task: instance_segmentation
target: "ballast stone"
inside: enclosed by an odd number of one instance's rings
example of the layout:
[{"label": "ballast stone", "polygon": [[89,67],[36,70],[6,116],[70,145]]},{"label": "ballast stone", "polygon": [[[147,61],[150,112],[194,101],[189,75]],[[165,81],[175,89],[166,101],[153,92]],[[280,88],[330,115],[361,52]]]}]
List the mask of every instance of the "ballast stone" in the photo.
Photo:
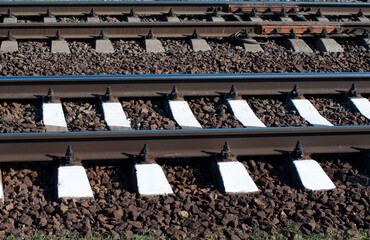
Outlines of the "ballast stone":
[{"label": "ballast stone", "polygon": [[191,44],[193,51],[197,52],[200,51],[207,51],[211,50],[211,49],[207,42],[205,41],[207,40],[201,39],[190,39],[191,43]]},{"label": "ballast stone", "polygon": [[52,40],[51,45],[51,52],[54,53],[63,53],[70,54],[70,50],[68,46],[68,44],[66,40]]},{"label": "ballast stone", "polygon": [[218,168],[221,178],[224,190],[227,193],[241,193],[258,192],[258,188],[249,174],[242,163],[234,161],[230,162],[218,162],[217,164]]},{"label": "ballast stone", "polygon": [[228,100],[228,104],[229,104],[234,115],[242,124],[243,126],[248,127],[266,127],[262,122],[254,113],[248,104],[245,100]]},{"label": "ballast stone", "polygon": [[171,112],[174,119],[182,129],[183,129],[203,128],[201,126],[193,114],[187,102],[186,101],[170,100],[169,101],[169,107]]},{"label": "ballast stone", "polygon": [[58,181],[57,185],[58,189],[58,198],[94,198],[92,190],[84,167],[80,166],[64,166],[58,168]]},{"label": "ballast stone", "polygon": [[112,44],[110,40],[106,39],[106,40],[101,39],[97,39],[95,42],[95,51],[99,53],[114,53],[114,49]]},{"label": "ballast stone", "polygon": [[320,51],[325,52],[344,52],[343,48],[334,40],[336,39],[326,38],[318,38],[314,40],[316,46]]},{"label": "ballast stone", "polygon": [[160,41],[161,40],[155,39],[145,39],[144,41],[146,52],[155,53],[161,53],[165,52],[165,51]]},{"label": "ballast stone", "polygon": [[102,102],[102,106],[104,117],[104,118],[110,130],[131,130],[131,125],[124,112],[120,103],[116,102],[104,102],[103,104]]},{"label": "ballast stone", "polygon": [[141,195],[162,195],[169,194],[173,193],[173,192],[169,184],[161,167],[158,164],[155,163],[151,164],[136,164],[134,167],[136,176],[137,188],[137,192]]},{"label": "ballast stone", "polygon": [[351,103],[352,103],[359,112],[369,120],[370,120],[370,103],[368,99],[364,98],[350,98]]},{"label": "ballast stone", "polygon": [[310,190],[329,190],[334,189],[336,188],[334,184],[321,167],[317,162],[317,161],[310,159],[306,159],[308,160],[297,160],[293,161],[293,163],[296,169],[299,178],[304,188]]},{"label": "ballast stone", "polygon": [[62,105],[61,103],[43,103],[42,106],[42,111],[43,121],[46,128],[48,132],[64,132],[68,131],[66,122],[63,110]]},{"label": "ballast stone", "polygon": [[287,39],[285,42],[286,46],[291,49],[295,52],[309,53],[313,53],[313,51],[307,44],[303,39]]},{"label": "ballast stone", "polygon": [[0,52],[7,53],[18,52],[19,48],[18,50],[18,45],[17,41],[13,40],[3,40],[1,43]]},{"label": "ballast stone", "polygon": [[320,126],[333,126],[332,124],[323,117],[320,114],[308,99],[292,99],[291,101],[301,117],[302,117],[308,122],[313,125]]}]

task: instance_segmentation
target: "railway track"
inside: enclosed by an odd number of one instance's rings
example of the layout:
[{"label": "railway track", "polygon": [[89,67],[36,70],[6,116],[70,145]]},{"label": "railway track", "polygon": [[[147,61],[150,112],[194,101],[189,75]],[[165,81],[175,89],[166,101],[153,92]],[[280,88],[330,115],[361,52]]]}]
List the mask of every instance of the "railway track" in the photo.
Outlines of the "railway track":
[{"label": "railway track", "polygon": [[[121,152],[127,153],[129,157],[139,152],[145,143],[150,145],[151,153],[155,158],[172,157],[204,157],[217,152],[219,147],[226,141],[230,143],[237,155],[261,155],[281,154],[278,150],[286,151],[298,140],[304,141],[310,153],[356,152],[360,149],[366,149],[368,145],[368,127],[347,126],[343,127],[241,129],[152,131],[92,132],[75,133],[3,134],[0,137],[4,144],[0,144],[2,153],[1,161],[42,161],[53,160],[52,156],[62,156],[67,145],[71,145],[80,154],[80,158],[84,160],[113,159],[127,158]],[[2,77],[0,81],[2,85],[0,96],[4,99],[36,99],[45,105],[49,103],[45,98],[53,98],[52,104],[60,104],[58,99],[94,99],[101,103],[116,103],[119,96],[128,99],[155,97],[165,102],[185,102],[182,97],[189,97],[210,96],[224,98],[225,104],[233,111],[231,99],[242,99],[229,94],[248,96],[285,96],[288,101],[294,85],[298,85],[300,94],[343,96],[344,90],[354,83],[358,87],[354,90],[365,95],[370,93],[369,80],[369,73],[329,73],[321,74],[224,74],[178,75],[102,76]],[[180,119],[176,117],[175,109],[167,106],[167,110],[172,118],[182,128],[199,128],[183,126]],[[109,112],[105,112],[105,122],[109,122],[108,116]],[[230,91],[231,85],[238,90],[234,92]],[[246,127],[258,126],[243,123]],[[18,153],[19,148],[25,149],[22,153]],[[43,152],[46,148],[53,152]],[[108,96],[105,89],[109,86]],[[235,108],[233,114],[238,114]],[[172,86],[176,86],[175,93]],[[50,88],[54,89],[51,94]],[[174,93],[177,97],[173,98]]]},{"label": "railway track", "polygon": [[[10,234],[31,236],[35,232],[42,234],[68,234],[67,229],[73,229],[83,236],[97,233],[119,237],[123,235],[130,238],[133,233],[149,233],[159,238],[168,235],[177,238],[206,238],[223,236],[229,239],[258,238],[247,230],[293,237],[300,231],[304,234],[321,233],[332,228],[345,232],[340,237],[347,238],[359,231],[368,237],[369,221],[369,115],[370,73],[203,74],[54,76],[0,77],[0,132],[0,140],[0,162],[1,172],[0,197],[3,201],[0,217],[0,239]],[[2,40],[0,59],[11,64],[0,64],[1,74],[28,75],[41,74],[33,67],[41,62],[33,53],[24,55],[24,49],[18,50],[18,44],[29,50],[42,41],[51,40],[51,53],[69,53],[70,44],[73,55],[53,55],[42,47],[37,52],[54,65],[58,56],[63,64],[46,73],[62,74],[68,69],[78,72],[73,66],[64,65],[80,54],[73,47],[87,49],[79,43],[68,43],[63,40],[95,41],[96,52],[113,53],[117,48],[119,39],[135,39],[122,51],[131,56],[129,48],[142,38],[147,52],[156,52],[150,50],[150,40],[166,43],[166,55],[150,55],[146,60],[137,49],[138,60],[134,73],[148,72],[149,65],[157,60],[163,62],[171,61],[173,38],[183,43],[188,39],[195,52],[198,39],[226,38],[232,43],[241,44],[247,52],[271,39],[278,39],[298,53],[308,49],[294,49],[295,40],[303,40],[323,52],[343,52],[334,41],[358,41],[357,45],[368,45],[370,7],[365,3],[314,3],[174,2],[18,3],[0,4],[0,36]],[[293,68],[303,72],[313,60],[315,69],[327,61],[345,71],[345,64],[334,58],[348,56],[346,61],[351,67],[359,59],[356,69],[367,71],[365,48],[361,47],[354,60],[348,53],[314,55],[300,59]],[[212,58],[212,65],[231,64],[207,53],[201,53],[199,69],[204,69],[204,58]],[[126,60],[115,53],[110,55],[93,55],[101,62],[110,57],[118,57],[121,62]],[[106,51],[111,39],[116,39],[115,48]],[[127,66],[113,64],[115,70],[127,70]],[[176,67],[169,72],[190,72]],[[94,63],[83,60],[87,67],[94,68]],[[258,61],[263,53],[257,53],[252,61]],[[78,62],[87,57],[89,53],[76,58]],[[103,52],[96,46],[104,42]],[[285,71],[280,66],[273,71]],[[292,223],[300,230],[292,230]],[[197,47],[208,45],[205,41]],[[56,49],[63,45],[63,52]]]},{"label": "railway track", "polygon": [[[64,39],[83,39],[100,38],[102,31],[105,33],[104,38],[141,38],[154,36],[160,38],[227,37],[233,36],[266,38],[271,37],[317,37],[321,35],[333,37],[366,37],[370,29],[369,24],[370,7],[368,3],[265,3],[259,2],[251,3],[229,2],[208,3],[200,2],[191,2],[183,3],[173,2],[157,3],[148,2],[142,3],[110,2],[105,4],[99,3],[5,3],[1,5],[0,12],[3,17],[3,22],[0,26],[0,37],[7,38],[9,31],[15,39],[54,39],[58,31]],[[64,17],[72,17],[79,19],[75,22],[63,22]],[[199,35],[194,35],[195,29]]]}]

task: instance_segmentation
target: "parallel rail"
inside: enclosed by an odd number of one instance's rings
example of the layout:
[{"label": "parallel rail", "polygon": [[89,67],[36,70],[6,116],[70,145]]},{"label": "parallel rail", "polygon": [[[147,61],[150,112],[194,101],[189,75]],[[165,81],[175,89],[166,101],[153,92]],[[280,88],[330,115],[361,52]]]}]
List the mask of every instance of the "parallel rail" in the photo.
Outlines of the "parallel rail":
[{"label": "parallel rail", "polygon": [[347,126],[343,127],[301,127],[254,129],[216,129],[194,130],[164,130],[142,131],[88,132],[60,133],[36,133],[0,134],[0,162],[49,161],[55,160],[64,156],[68,145],[72,146],[76,160],[128,159],[138,155],[145,144],[149,145],[149,156],[156,158],[205,157],[220,153],[225,141],[229,142],[232,153],[238,156],[255,155],[280,155],[293,150],[297,140],[301,140],[305,150],[308,154],[325,153],[350,153],[369,149],[370,143],[370,126]]},{"label": "parallel rail", "polygon": [[227,13],[251,12],[254,7],[260,12],[280,12],[284,6],[288,13],[292,11],[310,14],[316,13],[319,8],[324,15],[358,14],[360,7],[365,15],[370,14],[370,8],[368,3],[363,3],[359,2],[353,3],[308,2],[251,2],[229,1],[225,2],[219,1],[202,1],[176,2],[172,1],[132,2],[127,1],[125,2],[97,2],[82,2],[0,2],[0,14],[6,14],[10,8],[16,16],[40,16],[46,13],[48,8],[57,16],[85,15],[90,13],[91,9],[94,8],[95,12],[100,15],[117,15],[128,14],[132,7],[137,14],[144,15],[163,14],[168,12],[171,7],[176,14],[203,14],[211,11],[215,8],[219,9],[220,14]]},{"label": "parallel rail", "polygon": [[173,86],[177,86],[179,94],[185,96],[220,96],[220,94],[229,92],[233,83],[240,95],[281,95],[282,93],[291,91],[296,83],[299,87],[299,91],[304,94],[340,94],[340,92],[348,90],[353,83],[355,83],[359,92],[363,94],[370,94],[370,73],[365,73],[286,73],[264,74],[196,74],[142,75],[109,75],[75,76],[39,76],[17,77],[0,77],[0,99],[30,99],[45,95],[49,88],[53,88],[55,96],[59,98],[92,98],[104,94],[107,86],[111,86],[113,96],[118,97],[159,97],[170,92]]},{"label": "parallel rail", "polygon": [[[238,21],[214,22],[140,22],[136,23],[120,22],[110,22],[90,23],[86,22],[62,23],[30,23],[0,24],[0,37],[6,38],[9,30],[16,39],[48,39],[53,38],[58,30],[65,39],[86,39],[97,38],[102,30],[111,38],[142,38],[148,34],[149,30],[153,30],[156,37],[163,38],[185,38],[190,36],[196,28],[202,37],[228,37],[243,30],[251,31],[251,37],[276,37],[287,36],[293,28],[297,35],[303,37],[310,37],[317,36],[324,28],[331,37],[351,37],[360,36],[370,30],[370,24],[366,22],[351,21],[347,22],[328,22],[306,21],[301,20],[292,22],[260,21],[261,22]],[[323,15],[352,17],[357,15],[360,9],[365,16],[370,16],[370,4],[366,3],[297,3],[269,2],[155,2],[53,2],[9,3],[0,3],[0,14],[5,15],[10,8],[15,16],[44,16],[48,8],[55,16],[81,15],[87,16],[93,7],[97,15],[116,15],[123,16],[128,14],[132,8],[141,16],[152,15],[163,16],[172,8],[177,15],[201,15],[206,16],[212,13],[212,9],[219,9],[220,16],[240,15],[248,14],[255,8],[260,15],[279,15],[280,11],[284,8],[289,16],[296,17],[302,15],[307,16],[315,14],[319,8]]]},{"label": "parallel rail", "polygon": [[27,23],[5,24],[0,24],[0,37],[6,38],[9,30],[15,39],[51,39],[55,37],[57,31],[59,30],[63,38],[68,39],[91,39],[98,38],[102,30],[112,39],[119,38],[143,38],[152,30],[155,36],[159,38],[187,38],[191,36],[195,28],[202,37],[229,37],[241,31],[252,31],[250,37],[275,37],[288,36],[290,29],[296,29],[297,36],[308,37],[318,36],[323,29],[327,29],[327,33],[332,37],[353,37],[362,36],[365,30],[370,32],[370,24],[362,22],[331,22],[327,23],[315,22],[242,22],[228,21],[226,22],[181,22],[177,23],[169,22],[141,22],[137,23],[119,22],[107,23],[109,22],[93,23]]}]

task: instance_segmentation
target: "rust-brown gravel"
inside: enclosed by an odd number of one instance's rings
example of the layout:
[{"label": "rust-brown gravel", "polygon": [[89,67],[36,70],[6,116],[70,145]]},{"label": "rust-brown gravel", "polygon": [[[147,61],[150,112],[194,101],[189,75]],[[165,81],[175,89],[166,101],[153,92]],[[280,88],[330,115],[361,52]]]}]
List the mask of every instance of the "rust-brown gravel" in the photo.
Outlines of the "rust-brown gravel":
[{"label": "rust-brown gravel", "polygon": [[317,51],[313,54],[296,54],[282,46],[281,41],[272,40],[263,46],[265,53],[245,53],[241,47],[233,43],[212,39],[208,41],[212,49],[211,51],[195,53],[191,51],[189,45],[186,41],[164,40],[162,42],[167,52],[158,54],[146,53],[142,45],[142,41],[127,41],[121,40],[113,41],[115,53],[109,54],[98,54],[92,47],[92,42],[69,42],[71,54],[50,54],[50,47],[47,42],[19,42],[19,53],[0,53],[0,75],[9,76],[34,75],[54,75],[131,74],[195,73],[257,73],[280,72],[370,72],[369,51],[363,46],[358,46],[352,41],[339,41],[345,49],[345,53],[321,53]]},{"label": "rust-brown gravel", "polygon": [[369,174],[361,164],[361,154],[341,155],[318,155],[314,156],[338,188],[332,191],[322,192],[303,191],[296,188],[296,181],[292,180],[282,165],[283,157],[248,157],[239,159],[246,167],[260,190],[258,194],[247,194],[231,195],[219,193],[213,182],[207,159],[163,159],[158,161],[174,191],[174,195],[147,197],[138,197],[132,191],[126,171],[130,171],[126,165],[121,162],[105,161],[84,163],[95,196],[95,200],[67,200],[55,201],[55,180],[53,170],[56,166],[48,163],[16,164],[2,164],[2,171],[5,197],[0,216],[0,235],[11,234],[25,234],[29,236],[33,233],[58,235],[70,231],[76,231],[83,235],[97,234],[110,235],[124,235],[128,237],[135,233],[149,232],[154,235],[166,235],[177,239],[183,236],[202,239],[217,235],[245,239],[253,237],[252,232],[263,234],[282,234],[286,237],[295,237],[294,231],[289,230],[289,226],[296,226],[305,234],[321,233],[335,229],[345,233],[360,229],[369,235]]},{"label": "rust-brown gravel", "polygon": [[175,121],[171,117],[169,113],[164,104],[164,99],[153,100],[145,99],[122,99],[121,102],[123,109],[131,123],[132,129],[137,130],[150,130],[173,129],[179,129],[179,127]]},{"label": "rust-brown gravel", "polygon": [[100,107],[95,103],[91,102],[90,100],[72,101],[67,100],[63,102],[63,104],[67,126],[69,131],[104,131],[108,130],[107,126],[102,115]]},{"label": "rust-brown gravel", "polygon": [[281,98],[263,97],[246,97],[246,100],[258,118],[268,127],[283,127],[308,126],[309,124],[303,118],[299,116],[298,112],[288,103],[286,99]]},{"label": "rust-brown gravel", "polygon": [[341,98],[313,97],[307,97],[310,101],[324,118],[325,118],[334,125],[369,125],[370,121],[359,113],[357,110],[350,108],[349,104],[345,100]]},{"label": "rust-brown gravel", "polygon": [[30,132],[43,132],[47,129],[43,126],[41,112],[39,104],[38,105],[36,101],[27,101],[0,101],[0,133]]}]

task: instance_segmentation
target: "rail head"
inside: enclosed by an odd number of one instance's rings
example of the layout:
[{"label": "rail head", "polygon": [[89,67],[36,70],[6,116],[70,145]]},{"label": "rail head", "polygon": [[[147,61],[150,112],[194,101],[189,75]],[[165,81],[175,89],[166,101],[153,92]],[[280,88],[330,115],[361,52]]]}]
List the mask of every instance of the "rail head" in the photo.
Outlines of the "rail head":
[{"label": "rail head", "polygon": [[106,87],[110,86],[115,97],[160,97],[167,93],[176,85],[179,92],[184,96],[219,96],[230,91],[231,85],[235,85],[240,95],[281,95],[286,92],[290,92],[295,84],[299,85],[300,91],[304,94],[338,94],[349,89],[352,84],[356,83],[359,92],[363,94],[370,94],[370,73],[280,73],[266,74],[262,73],[254,74],[175,74],[153,75],[106,75],[62,76],[44,76],[0,77],[0,99],[33,99],[46,94],[49,88],[53,88],[56,97],[61,98],[93,98],[97,95],[104,94]]},{"label": "rail head", "polygon": [[194,130],[169,130],[135,131],[89,132],[59,133],[36,133],[0,134],[0,162],[39,161],[51,161],[64,156],[67,146],[71,145],[77,158],[81,160],[116,159],[126,159],[139,154],[144,144],[148,144],[151,156],[158,158],[203,157],[209,157],[220,152],[224,143],[228,140],[232,153],[239,156],[250,155],[278,155],[287,153],[293,150],[297,140],[301,141],[307,153],[311,154],[318,153],[343,153],[358,152],[362,150],[368,150],[370,142],[370,126],[346,126],[342,127],[304,127],[249,129],[216,129]]}]

